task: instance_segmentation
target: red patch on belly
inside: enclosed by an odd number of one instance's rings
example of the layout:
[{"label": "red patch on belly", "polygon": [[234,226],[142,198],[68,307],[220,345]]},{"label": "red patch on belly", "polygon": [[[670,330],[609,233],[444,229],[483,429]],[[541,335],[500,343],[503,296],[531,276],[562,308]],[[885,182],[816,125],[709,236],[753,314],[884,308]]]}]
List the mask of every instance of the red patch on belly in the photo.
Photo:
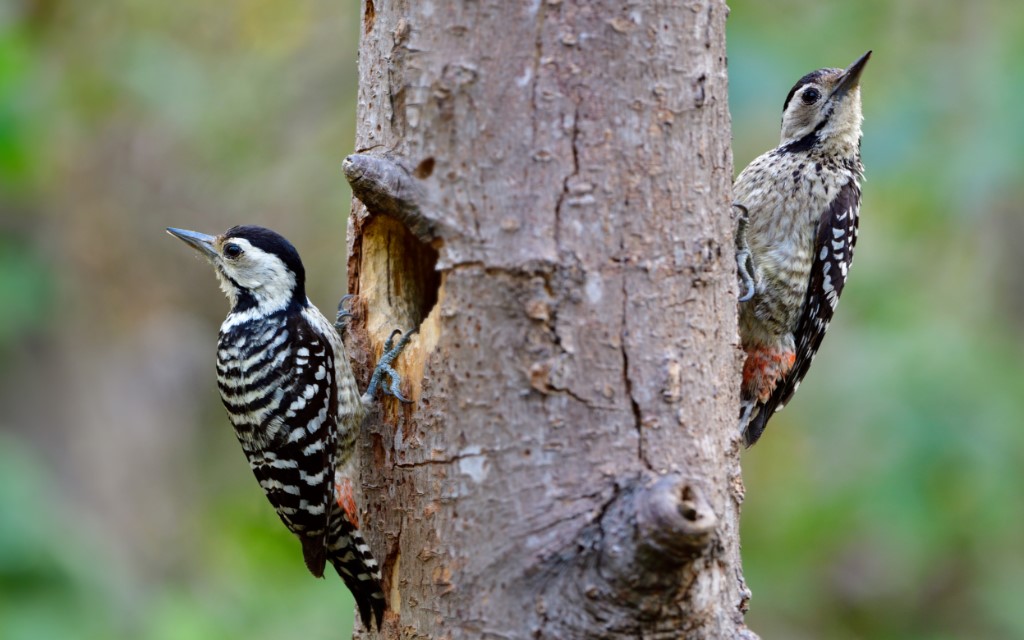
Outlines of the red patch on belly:
[{"label": "red patch on belly", "polygon": [[792,368],[795,362],[795,352],[790,350],[759,346],[747,351],[747,356],[743,369],[743,391],[745,397],[753,398],[760,403],[766,402],[780,381]]},{"label": "red patch on belly", "polygon": [[351,480],[347,479],[340,479],[335,484],[335,494],[337,503],[345,513],[348,519],[355,527],[359,528],[359,522],[353,487]]}]

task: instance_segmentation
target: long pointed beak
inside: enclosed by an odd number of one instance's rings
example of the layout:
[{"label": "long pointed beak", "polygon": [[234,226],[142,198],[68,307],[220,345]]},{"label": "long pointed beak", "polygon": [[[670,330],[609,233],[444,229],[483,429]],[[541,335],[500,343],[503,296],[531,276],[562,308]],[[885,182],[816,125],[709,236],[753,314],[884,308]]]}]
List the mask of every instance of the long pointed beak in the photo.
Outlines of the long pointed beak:
[{"label": "long pointed beak", "polygon": [[844,72],[832,93],[831,98],[840,98],[844,96],[850,91],[858,86],[860,77],[863,70],[871,56],[872,52],[869,50],[848,67]]},{"label": "long pointed beak", "polygon": [[166,228],[166,231],[171,235],[185,242],[205,257],[211,260],[219,255],[213,246],[216,237],[193,231],[174,228]]}]

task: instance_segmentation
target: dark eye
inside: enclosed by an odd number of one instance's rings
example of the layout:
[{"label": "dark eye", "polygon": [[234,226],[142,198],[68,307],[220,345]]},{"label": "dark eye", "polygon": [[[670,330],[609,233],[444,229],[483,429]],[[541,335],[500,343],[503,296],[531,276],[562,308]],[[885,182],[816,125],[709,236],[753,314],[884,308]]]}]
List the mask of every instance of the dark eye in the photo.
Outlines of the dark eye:
[{"label": "dark eye", "polygon": [[821,96],[820,92],[816,89],[810,88],[802,93],[801,98],[804,104],[811,105],[818,101]]},{"label": "dark eye", "polygon": [[234,259],[241,255],[243,252],[240,246],[231,242],[230,244],[225,245],[224,250],[224,254],[226,257]]}]

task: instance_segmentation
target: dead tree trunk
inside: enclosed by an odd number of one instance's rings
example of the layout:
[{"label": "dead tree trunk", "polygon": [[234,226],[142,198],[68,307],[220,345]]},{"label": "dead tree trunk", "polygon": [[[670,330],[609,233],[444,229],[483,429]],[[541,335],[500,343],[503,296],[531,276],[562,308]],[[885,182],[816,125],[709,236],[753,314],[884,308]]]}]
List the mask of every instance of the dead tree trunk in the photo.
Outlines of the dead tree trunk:
[{"label": "dead tree trunk", "polygon": [[418,327],[419,333],[398,363],[414,405],[387,404],[368,424],[362,448],[364,528],[383,567],[390,608],[380,638],[751,638],[742,616],[747,597],[738,552],[738,512],[742,496],[736,427],[739,364],[730,193],[732,175],[724,34],[727,9],[722,1],[498,0],[455,1],[363,0],[357,149],[344,168],[358,198],[349,225],[349,288],[360,297],[350,342],[368,364],[393,328]]}]

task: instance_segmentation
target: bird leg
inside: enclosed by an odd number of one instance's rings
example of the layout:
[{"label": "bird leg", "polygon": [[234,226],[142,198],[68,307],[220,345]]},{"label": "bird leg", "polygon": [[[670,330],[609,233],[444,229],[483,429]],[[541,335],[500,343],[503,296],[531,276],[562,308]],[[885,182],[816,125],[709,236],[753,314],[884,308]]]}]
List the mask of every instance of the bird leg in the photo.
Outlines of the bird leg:
[{"label": "bird leg", "polygon": [[[382,389],[385,395],[389,395],[406,404],[413,402],[404,397],[400,390],[401,378],[397,371],[391,365],[415,333],[415,329],[402,335],[401,331],[395,330],[385,343],[383,352],[375,368],[368,386],[362,397],[362,403],[367,404],[372,402],[378,389]],[[383,384],[382,380],[386,374],[390,379],[390,384]],[[402,336],[396,344],[394,339],[397,334]]]},{"label": "bird leg", "polygon": [[[364,404],[368,404],[373,401],[378,388],[382,388],[385,395],[390,395],[404,403],[412,402],[403,396],[400,390],[401,377],[391,365],[407,344],[416,330],[403,334],[400,330],[395,330],[384,344],[384,352],[376,365],[369,384],[361,399]],[[348,305],[356,297],[352,294],[345,294],[339,303],[337,315],[334,325],[340,334],[346,329],[353,313]],[[390,384],[381,384],[385,375],[390,378]],[[402,335],[396,345],[394,339],[396,335]]]},{"label": "bird leg", "polygon": [[755,277],[756,271],[746,235],[747,227],[749,220],[747,207],[734,203],[733,207],[739,209],[741,213],[738,219],[737,230],[735,241],[736,247],[736,258],[739,276],[745,291],[739,298],[739,302],[745,302],[752,299],[758,287]]},{"label": "bird leg", "polygon": [[347,304],[356,297],[352,294],[346,294],[341,299],[339,303],[336,318],[334,325],[335,329],[341,334],[348,325],[349,322],[353,315],[353,313]]}]

